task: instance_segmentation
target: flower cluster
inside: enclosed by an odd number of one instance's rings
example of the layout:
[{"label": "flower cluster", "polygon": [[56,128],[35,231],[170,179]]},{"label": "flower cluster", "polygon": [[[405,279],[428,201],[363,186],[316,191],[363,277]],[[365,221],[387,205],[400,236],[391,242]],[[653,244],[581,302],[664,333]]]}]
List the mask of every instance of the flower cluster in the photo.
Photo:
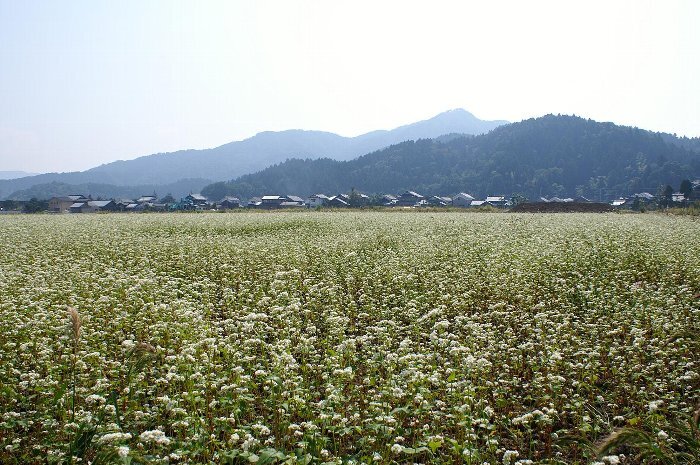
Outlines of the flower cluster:
[{"label": "flower cluster", "polygon": [[[660,448],[674,446],[670,418],[691,413],[700,398],[700,357],[697,333],[700,310],[700,238],[697,223],[687,218],[650,215],[490,215],[471,213],[280,212],[267,214],[85,215],[0,217],[0,463],[69,462],[69,452],[89,462],[104,451],[140,463],[213,463],[242,461],[272,463],[583,463],[594,460],[584,448],[558,439],[574,437],[593,444],[619,427],[650,423]],[[66,307],[79,311],[78,330],[69,328]],[[627,463],[615,455],[605,455],[603,464]],[[89,436],[89,445],[70,448]]]}]

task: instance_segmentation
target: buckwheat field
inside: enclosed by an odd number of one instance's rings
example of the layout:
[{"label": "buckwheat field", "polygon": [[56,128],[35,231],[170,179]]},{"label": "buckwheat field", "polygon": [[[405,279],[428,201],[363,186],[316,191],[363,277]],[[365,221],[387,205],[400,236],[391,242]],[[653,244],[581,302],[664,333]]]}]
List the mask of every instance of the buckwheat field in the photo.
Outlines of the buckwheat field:
[{"label": "buckwheat field", "polygon": [[286,213],[18,216],[0,218],[0,463],[116,463],[295,463],[576,464],[700,463],[698,423],[700,390],[700,222],[689,218],[654,215],[547,215],[371,212],[361,213]]}]

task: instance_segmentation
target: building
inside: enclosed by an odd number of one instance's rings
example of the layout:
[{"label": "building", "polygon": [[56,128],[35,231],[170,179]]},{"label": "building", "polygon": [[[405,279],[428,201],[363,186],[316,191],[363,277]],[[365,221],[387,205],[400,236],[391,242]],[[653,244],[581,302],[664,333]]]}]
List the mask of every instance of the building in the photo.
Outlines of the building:
[{"label": "building", "polygon": [[141,204],[153,203],[157,201],[157,197],[154,193],[154,195],[144,195],[140,197],[136,200],[136,203]]},{"label": "building", "polygon": [[261,203],[260,207],[266,209],[274,209],[279,208],[283,202],[287,202],[290,200],[286,196],[272,195],[266,195],[261,198]]},{"label": "building", "polygon": [[194,194],[190,193],[189,195],[185,197],[185,200],[191,203],[196,207],[206,208],[208,205],[208,199],[204,196],[200,194]]},{"label": "building", "polygon": [[458,193],[460,194],[455,195],[452,199],[452,205],[458,207],[467,207],[471,206],[471,202],[476,199],[472,196],[463,192]]},{"label": "building", "polygon": [[250,198],[246,205],[249,208],[262,208],[262,199],[259,197],[253,197],[251,198]]},{"label": "building", "polygon": [[72,205],[79,202],[85,202],[89,200],[88,198],[80,194],[73,194],[73,195],[54,197],[49,200],[48,211],[58,213],[64,213],[69,212]]},{"label": "building", "polygon": [[645,202],[652,202],[655,198],[655,196],[647,192],[643,192],[641,193],[637,193],[632,196],[633,197]]},{"label": "building", "polygon": [[410,207],[422,204],[425,199],[425,197],[413,191],[406,191],[399,196],[396,203],[397,206]]},{"label": "building", "polygon": [[367,194],[361,193],[355,191],[349,195],[349,204],[352,206],[358,206],[362,207],[370,205],[371,199]]},{"label": "building", "polygon": [[236,209],[240,208],[240,199],[234,196],[226,196],[217,203],[217,209],[221,210]]},{"label": "building", "polygon": [[500,208],[506,207],[508,202],[505,196],[487,196],[485,200],[488,204],[495,207]]},{"label": "building", "polygon": [[327,203],[328,207],[341,208],[346,208],[350,206],[348,201],[345,200],[342,195],[338,195],[338,196],[331,197]]},{"label": "building", "polygon": [[88,213],[101,212],[105,211],[114,212],[120,210],[116,203],[112,200],[102,200],[94,201],[90,200],[86,202],[76,202],[70,206],[70,213]]},{"label": "building", "polygon": [[302,208],[306,206],[303,202],[291,201],[284,201],[280,203],[279,208],[285,209],[294,208]]},{"label": "building", "polygon": [[672,201],[675,203],[682,203],[686,202],[687,198],[686,200],[685,194],[681,193],[673,193],[672,196]]},{"label": "building", "polygon": [[323,194],[312,194],[307,200],[307,204],[309,208],[321,207],[327,203],[330,199],[329,197]]},{"label": "building", "polygon": [[431,206],[444,207],[448,206],[452,204],[452,199],[449,197],[437,196],[433,196],[428,199],[426,203]]},{"label": "building", "polygon": [[395,206],[398,200],[397,197],[389,194],[385,194],[381,196],[381,202],[383,206]]},{"label": "building", "polygon": [[286,195],[287,201],[282,203],[293,203],[298,204],[295,206],[305,206],[304,200],[300,197],[292,195]]}]

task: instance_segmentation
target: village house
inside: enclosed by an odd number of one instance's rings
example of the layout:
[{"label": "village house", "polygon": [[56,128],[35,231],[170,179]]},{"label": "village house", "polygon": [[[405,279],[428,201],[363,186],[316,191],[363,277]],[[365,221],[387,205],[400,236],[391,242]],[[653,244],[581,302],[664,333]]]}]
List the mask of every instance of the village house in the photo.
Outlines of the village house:
[{"label": "village house", "polygon": [[136,200],[136,203],[141,204],[153,203],[157,201],[157,197],[154,192],[154,195],[144,195],[140,197]]},{"label": "village house", "polygon": [[687,198],[686,200],[685,194],[681,193],[673,193],[672,196],[672,201],[675,203],[682,203],[686,202]]},{"label": "village house", "polygon": [[[296,206],[305,206],[305,202],[304,201],[301,197],[292,195],[287,195],[286,198],[287,198],[286,202],[282,202],[284,203],[291,204],[289,205],[285,205],[289,207]],[[292,204],[296,204],[294,205],[290,205]]]},{"label": "village house", "polygon": [[[354,206],[366,206],[370,204],[371,200],[371,198],[367,195],[363,193],[354,192],[354,194],[350,194],[349,196],[350,200],[350,204]],[[354,202],[357,205],[353,205]]]},{"label": "village house", "polygon": [[129,205],[136,204],[133,200],[127,199],[114,199],[118,211],[127,211],[127,208]]},{"label": "village house", "polygon": [[323,194],[312,194],[307,200],[307,206],[310,208],[320,207],[326,204],[330,199],[329,197]]},{"label": "village house", "polygon": [[395,206],[398,200],[397,197],[389,194],[385,194],[381,196],[381,202],[383,206]]},{"label": "village house", "polygon": [[72,205],[79,202],[85,202],[91,199],[79,194],[73,194],[73,195],[54,197],[49,200],[48,211],[58,213],[64,213],[69,212]]},{"label": "village house", "polygon": [[234,196],[226,196],[217,203],[217,209],[220,210],[238,209],[240,206],[240,199]]},{"label": "village house", "polygon": [[411,207],[416,206],[421,204],[425,201],[425,197],[413,191],[406,191],[398,197],[396,205],[404,207]]},{"label": "village house", "polygon": [[622,207],[626,205],[629,201],[629,199],[622,197],[615,199],[611,202],[611,206],[616,207]]},{"label": "village house", "polygon": [[185,197],[186,201],[191,203],[196,207],[204,209],[208,207],[208,199],[204,196],[200,194],[195,194],[191,193]]},{"label": "village house", "polygon": [[261,198],[261,203],[260,207],[266,209],[274,209],[279,208],[283,202],[287,202],[290,200],[286,196],[274,195],[266,195]]},{"label": "village house", "polygon": [[452,200],[450,197],[436,196],[432,196],[427,200],[427,204],[431,206],[444,207],[448,206],[452,204]]},{"label": "village house", "polygon": [[472,196],[463,192],[458,193],[460,194],[455,195],[452,199],[452,205],[458,207],[467,207],[471,206],[471,202],[476,199]]},{"label": "village house", "polygon": [[495,207],[500,208],[506,207],[508,202],[505,196],[487,196],[485,200],[488,204]]},{"label": "village house", "polygon": [[112,212],[118,211],[118,207],[113,200],[100,200],[96,201],[90,200],[86,202],[77,202],[70,206],[70,213],[88,213],[101,212],[105,211]]},{"label": "village house", "polygon": [[259,197],[253,197],[248,200],[248,201],[246,205],[248,208],[261,208],[262,206],[262,199]]},{"label": "village house", "polygon": [[329,199],[327,203],[328,207],[341,208],[345,208],[349,207],[349,198],[343,194],[334,196]]},{"label": "village house", "polygon": [[303,199],[300,197],[292,195],[284,196],[286,200],[282,201],[279,206],[281,208],[300,208],[306,206]]}]

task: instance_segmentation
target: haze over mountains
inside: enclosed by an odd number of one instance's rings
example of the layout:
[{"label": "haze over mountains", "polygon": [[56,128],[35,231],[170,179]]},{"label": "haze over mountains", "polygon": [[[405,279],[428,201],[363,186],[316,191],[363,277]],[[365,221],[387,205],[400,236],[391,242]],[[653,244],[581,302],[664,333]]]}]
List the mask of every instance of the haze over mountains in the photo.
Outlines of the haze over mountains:
[{"label": "haze over mountains", "polygon": [[511,124],[501,121],[481,121],[465,110],[451,110],[431,119],[386,131],[377,131],[351,138],[326,132],[293,130],[278,132],[264,132],[248,139],[207,150],[192,150],[154,155],[103,165],[84,172],[49,174],[0,181],[0,196],[18,200],[81,193],[104,197],[131,198],[156,191],[161,196],[171,192],[176,198],[199,190],[215,201],[228,194],[244,198],[266,194],[307,195],[320,192],[332,194],[356,189],[368,193],[397,193],[404,190],[416,190],[424,194],[451,195],[464,190],[476,196],[522,194],[532,199],[542,196],[585,196],[595,200],[644,191],[655,193],[660,185],[678,186],[682,179],[700,178],[700,138],[685,138],[571,116],[549,115]]},{"label": "haze over mountains", "polygon": [[36,173],[31,173],[23,171],[0,171],[0,180],[4,180],[20,178],[30,176],[34,176],[38,174]]},{"label": "haze over mountains", "polygon": [[670,184],[677,189],[682,179],[700,178],[700,152],[692,150],[698,146],[698,139],[682,138],[609,123],[602,123],[573,116],[546,116],[501,126],[486,134],[474,137],[453,137],[405,142],[349,161],[295,159],[231,181],[209,185],[201,192],[213,198],[234,195],[244,198],[257,195],[291,193],[304,196],[314,193],[343,193],[353,188],[366,193],[396,193],[407,190],[415,190],[425,195],[453,195],[463,190],[477,196],[522,194],[531,199],[537,199],[541,196],[584,196],[597,201],[644,191],[656,193],[660,185]]},{"label": "haze over mountains", "polygon": [[117,161],[80,172],[52,173],[0,181],[0,198],[26,199],[32,197],[45,197],[83,191],[106,197],[132,197],[155,191],[162,195],[169,192],[178,197],[200,189],[213,182],[233,179],[242,175],[258,171],[291,158],[330,158],[336,160],[348,160],[403,141],[437,137],[446,134],[482,134],[508,122],[504,121],[483,121],[461,108],[442,113],[430,119],[388,130],[375,131],[355,137],[344,137],[333,133],[317,131],[292,130],[277,132],[262,132],[253,137],[206,150],[188,150],[150,155],[127,161]]}]

